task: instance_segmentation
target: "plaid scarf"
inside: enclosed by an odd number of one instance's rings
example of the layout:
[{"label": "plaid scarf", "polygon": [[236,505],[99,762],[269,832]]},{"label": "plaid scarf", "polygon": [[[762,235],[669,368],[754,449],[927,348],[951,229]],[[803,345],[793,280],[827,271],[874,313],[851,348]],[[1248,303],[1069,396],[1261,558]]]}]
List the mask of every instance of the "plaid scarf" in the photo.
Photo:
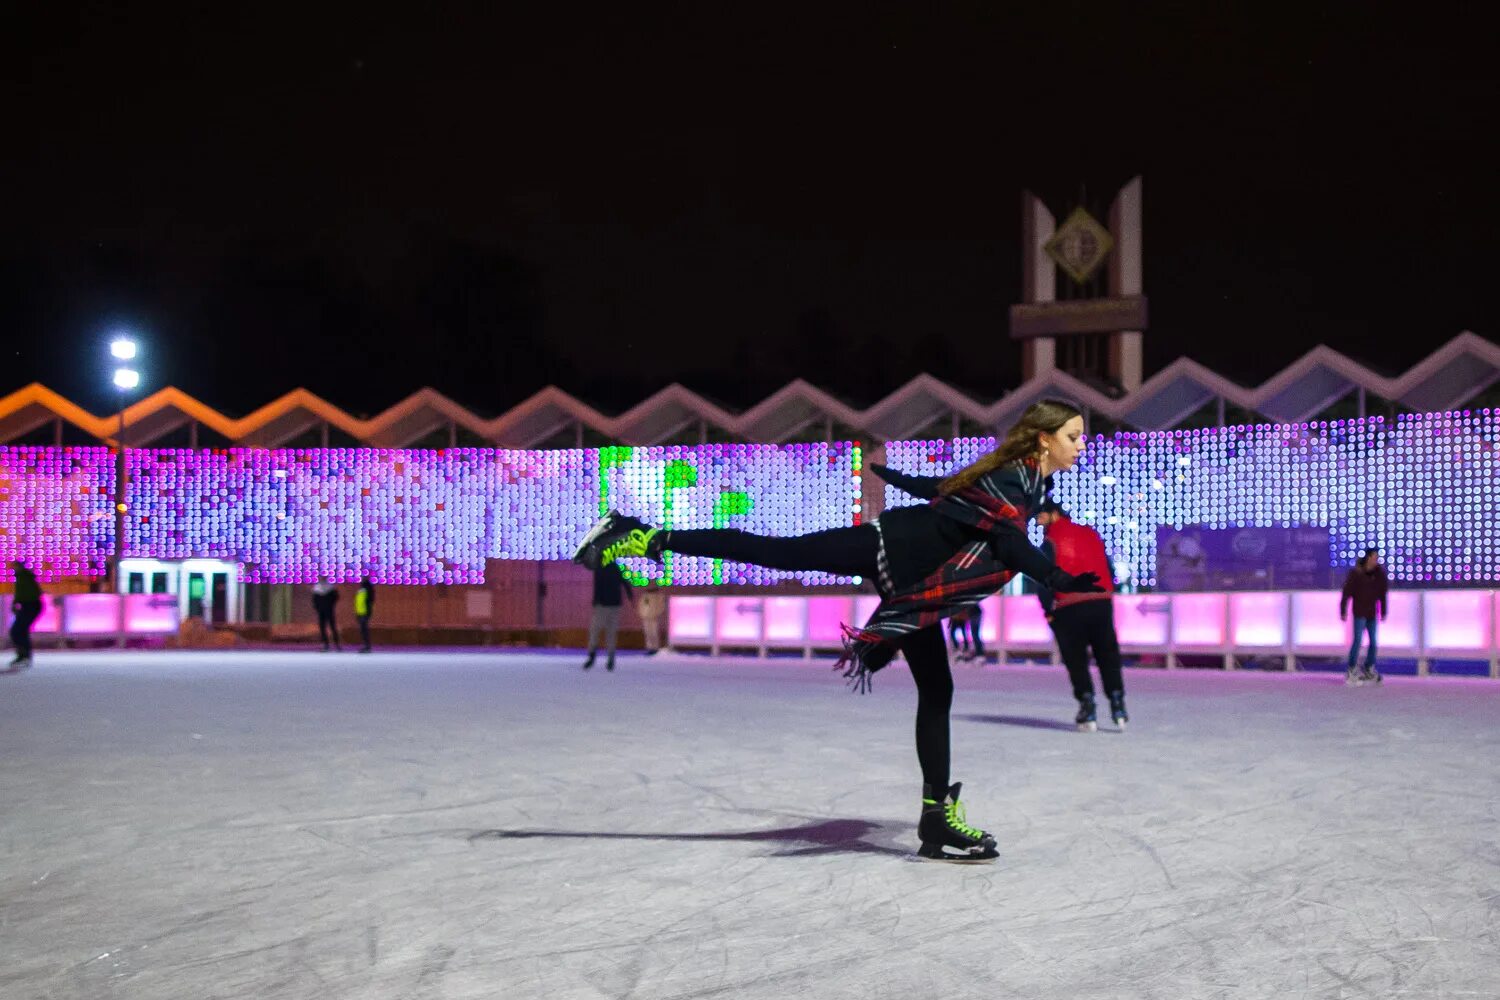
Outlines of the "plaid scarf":
[{"label": "plaid scarf", "polygon": [[[1016,573],[994,557],[988,540],[980,539],[962,547],[924,579],[882,595],[882,601],[862,629],[843,624],[844,652],[835,667],[849,680],[851,688],[864,693],[870,689],[873,674],[892,661],[901,638],[973,607],[1005,585]],[[897,488],[929,501],[935,512],[991,534],[1012,531],[1026,532],[1026,525],[1045,498],[1048,484],[1034,460],[1023,460],[993,470],[967,489],[945,496],[937,495],[938,478],[908,476],[877,466],[870,467]]]}]

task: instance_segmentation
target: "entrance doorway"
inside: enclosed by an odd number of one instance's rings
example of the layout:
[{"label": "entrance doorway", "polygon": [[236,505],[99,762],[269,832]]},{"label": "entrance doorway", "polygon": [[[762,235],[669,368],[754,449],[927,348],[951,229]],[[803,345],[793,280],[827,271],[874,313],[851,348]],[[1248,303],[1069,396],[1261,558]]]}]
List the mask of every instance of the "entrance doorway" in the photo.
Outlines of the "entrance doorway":
[{"label": "entrance doorway", "polygon": [[243,586],[239,581],[239,570],[236,564],[220,560],[198,559],[171,561],[144,559],[121,560],[122,589],[127,593],[171,594],[177,599],[180,620],[195,618],[208,624],[236,623],[242,621]]}]

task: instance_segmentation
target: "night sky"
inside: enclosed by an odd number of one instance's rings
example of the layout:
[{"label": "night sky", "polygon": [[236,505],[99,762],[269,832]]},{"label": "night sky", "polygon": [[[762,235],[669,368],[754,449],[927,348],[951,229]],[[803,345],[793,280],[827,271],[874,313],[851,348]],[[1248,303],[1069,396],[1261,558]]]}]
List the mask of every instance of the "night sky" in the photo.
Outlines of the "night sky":
[{"label": "night sky", "polygon": [[1264,5],[984,4],[757,5],[513,5],[551,14],[496,13],[506,5],[380,21],[370,5],[322,14],[234,4],[154,16],[56,4],[27,24],[8,20],[0,224],[0,393],[38,380],[100,413],[113,408],[101,357],[109,330],[129,326],[146,343],[147,390],[173,384],[235,415],[300,384],[355,412],[376,412],[425,384],[490,415],[553,382],[612,413],[675,380],[738,409],[798,376],[866,405],[924,370],[990,400],[1018,382],[1021,350],[1007,335],[1007,307],[1020,299],[1019,198],[1030,187],[1061,217],[1081,196],[1101,214],[1121,182],[1144,175],[1148,373],[1184,354],[1253,385],[1321,341],[1394,374],[1464,329],[1500,340],[1494,272],[1500,225],[1491,143],[1499,95],[1489,31],[1412,8],[1386,22],[1368,5],[1309,4],[1286,15]]}]

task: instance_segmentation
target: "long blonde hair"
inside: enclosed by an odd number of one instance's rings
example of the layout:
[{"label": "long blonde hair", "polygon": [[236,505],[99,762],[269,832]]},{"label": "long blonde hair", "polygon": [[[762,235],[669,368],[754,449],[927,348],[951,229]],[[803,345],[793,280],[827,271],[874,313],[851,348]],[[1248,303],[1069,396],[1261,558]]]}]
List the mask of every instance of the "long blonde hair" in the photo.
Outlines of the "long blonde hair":
[{"label": "long blonde hair", "polygon": [[1043,433],[1054,434],[1071,419],[1081,416],[1081,412],[1071,404],[1060,400],[1044,399],[1029,406],[995,449],[939,483],[939,495],[948,495],[971,486],[984,475],[1004,465],[1039,454],[1039,435]]}]

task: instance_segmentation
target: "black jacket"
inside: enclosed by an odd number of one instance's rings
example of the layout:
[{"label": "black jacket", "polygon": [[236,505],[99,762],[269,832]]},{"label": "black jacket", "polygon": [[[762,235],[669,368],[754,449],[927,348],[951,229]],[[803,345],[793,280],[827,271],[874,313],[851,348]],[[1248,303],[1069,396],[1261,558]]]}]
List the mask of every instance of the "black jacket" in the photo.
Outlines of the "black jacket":
[{"label": "black jacket", "polygon": [[[989,537],[994,556],[1007,566],[1040,581],[1055,567],[1053,562],[1032,545],[1024,530],[988,532],[945,515],[929,502],[937,497],[942,477],[928,477],[905,474],[878,464],[871,464],[870,470],[891,485],[929,504],[886,509],[878,519],[886,548],[893,584],[899,589],[923,580],[966,544]],[[1050,477],[1044,487],[1050,489]],[[1028,517],[1035,511],[1026,511]]]},{"label": "black jacket", "polygon": [[592,605],[600,607],[620,607],[628,594],[629,584],[625,581],[617,564],[612,563],[595,571],[593,575],[593,594]]}]

